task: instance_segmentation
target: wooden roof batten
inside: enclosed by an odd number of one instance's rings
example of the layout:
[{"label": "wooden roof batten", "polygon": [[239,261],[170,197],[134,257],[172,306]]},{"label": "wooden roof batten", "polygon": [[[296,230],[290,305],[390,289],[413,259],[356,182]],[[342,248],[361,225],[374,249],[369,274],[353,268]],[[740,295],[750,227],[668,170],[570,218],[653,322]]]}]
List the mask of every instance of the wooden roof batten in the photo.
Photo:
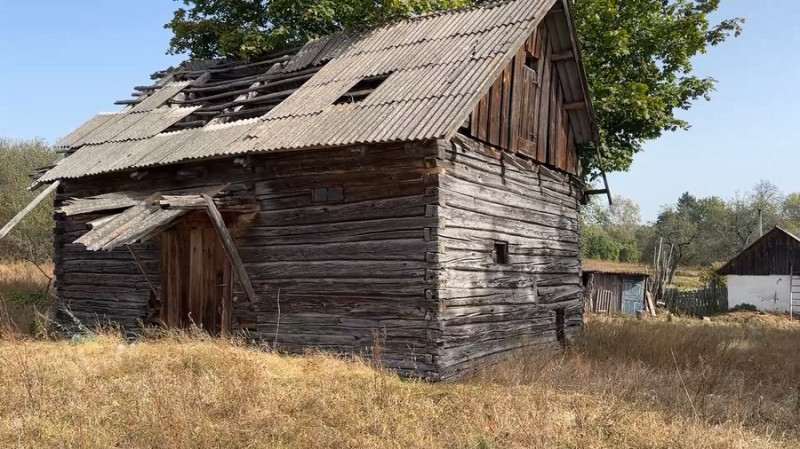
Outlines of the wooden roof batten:
[{"label": "wooden roof batten", "polygon": [[[357,35],[339,33],[311,41],[302,48],[250,64],[223,61],[190,62],[168,73],[153,86],[138,86],[139,95],[122,112],[97,116],[57,143],[67,156],[39,179],[39,183],[204,159],[267,152],[401,141],[451,139],[516,52],[550,12],[567,15],[568,29],[573,30],[567,0],[510,0],[472,8],[432,14],[383,26]],[[569,110],[571,114],[586,114],[595,147],[599,139],[584,74],[578,69],[581,86],[575,87],[584,97]],[[337,105],[337,100],[363,79],[387,73],[391,76],[369,93],[359,92],[359,100]],[[582,67],[576,36],[570,36],[571,47],[560,62]]]}]

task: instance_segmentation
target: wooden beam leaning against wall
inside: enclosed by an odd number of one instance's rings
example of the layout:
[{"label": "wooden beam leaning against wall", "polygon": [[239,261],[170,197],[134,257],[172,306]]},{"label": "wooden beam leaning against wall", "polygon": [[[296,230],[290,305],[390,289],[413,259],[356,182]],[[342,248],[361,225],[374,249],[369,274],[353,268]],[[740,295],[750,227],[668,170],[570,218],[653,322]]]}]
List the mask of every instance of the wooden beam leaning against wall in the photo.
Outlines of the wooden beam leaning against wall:
[{"label": "wooden beam leaning against wall", "polygon": [[205,194],[201,195],[206,202],[208,214],[216,230],[225,251],[233,267],[238,279],[245,291],[250,301],[254,301],[256,295],[248,276],[244,265],[233,240],[225,224],[222,216],[215,204],[213,198]]},{"label": "wooden beam leaning against wall", "polygon": [[32,211],[46,198],[57,189],[60,184],[60,181],[55,181],[43,191],[0,230],[0,239],[2,239]]}]

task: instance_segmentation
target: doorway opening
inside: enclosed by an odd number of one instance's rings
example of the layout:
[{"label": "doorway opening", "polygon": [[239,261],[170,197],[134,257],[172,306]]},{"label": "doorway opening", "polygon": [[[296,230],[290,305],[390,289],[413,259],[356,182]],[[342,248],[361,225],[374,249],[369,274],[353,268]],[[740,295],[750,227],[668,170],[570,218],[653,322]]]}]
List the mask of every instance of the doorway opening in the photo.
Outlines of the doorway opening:
[{"label": "doorway opening", "polygon": [[187,328],[194,325],[213,335],[225,334],[230,331],[234,276],[232,268],[218,235],[207,213],[198,211],[187,215],[172,227],[161,233],[161,269],[162,295],[160,318],[165,325],[176,328]]}]

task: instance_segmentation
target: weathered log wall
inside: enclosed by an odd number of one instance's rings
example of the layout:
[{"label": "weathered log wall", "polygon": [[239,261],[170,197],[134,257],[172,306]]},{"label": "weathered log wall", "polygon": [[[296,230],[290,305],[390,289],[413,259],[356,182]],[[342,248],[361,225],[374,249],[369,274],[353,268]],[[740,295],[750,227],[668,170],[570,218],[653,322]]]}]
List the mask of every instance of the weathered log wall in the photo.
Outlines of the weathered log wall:
[{"label": "weathered log wall", "polygon": [[[55,201],[117,191],[157,191],[214,185],[234,181],[234,194],[256,195],[261,210],[236,232],[236,243],[259,299],[250,303],[241,292],[234,297],[232,328],[294,352],[311,346],[371,356],[377,342],[386,365],[436,378],[434,363],[438,333],[436,300],[424,294],[435,285],[435,263],[427,260],[425,255],[436,251],[435,189],[427,188],[437,149],[435,144],[413,143],[274,154],[251,158],[247,164],[226,160],[152,170],[139,182],[124,173],[65,183]],[[109,320],[128,326],[159,319],[158,302],[151,298],[149,286],[126,249],[93,253],[70,243],[89,229],[85,223],[99,216],[56,217],[57,290],[60,298],[78,318],[87,323]],[[134,248],[153,283],[160,289],[159,245],[157,239]],[[328,189],[327,200],[314,197],[314,189]]]},{"label": "weathered log wall", "polygon": [[[557,343],[557,310],[564,310],[564,333],[569,340],[582,330],[582,292],[579,257],[578,199],[581,187],[569,176],[494,149],[460,135],[452,142],[440,142],[440,154],[437,164],[445,170],[436,176],[440,194],[438,214],[442,222],[436,232],[440,250],[435,256],[440,265],[437,288],[440,305],[443,356],[438,359],[444,377],[455,376],[482,364],[489,358],[529,345],[552,345]],[[508,246],[507,264],[495,253],[498,247]]]},{"label": "weathered log wall", "polygon": [[[55,287],[59,302],[83,324],[116,323],[126,327],[135,327],[148,319],[155,300],[148,283],[148,279],[156,286],[160,286],[160,252],[156,240],[131,246],[147,274],[145,278],[129,251],[124,248],[108,252],[89,252],[84,246],[71,243],[90,229],[87,223],[102,216],[94,214],[68,218],[57,216],[55,227]],[[71,318],[60,311],[57,316],[62,323],[71,326],[75,324]]]},{"label": "weathered log wall", "polygon": [[[117,191],[155,191],[216,185],[233,181],[232,194],[256,196],[261,211],[234,230],[237,245],[258,298],[251,302],[239,291],[234,296],[231,328],[292,352],[314,347],[369,356],[379,351],[386,366],[431,378],[453,377],[519,347],[557,344],[556,309],[565,311],[564,331],[567,336],[580,332],[582,316],[578,253],[578,199],[581,186],[568,175],[490,148],[462,136],[451,142],[402,144],[262,155],[248,160],[225,160],[152,170],[140,181],[123,174],[65,183],[56,201]],[[159,322],[160,250],[157,239],[134,247],[149,279],[156,287],[156,295],[126,250],[93,253],[70,243],[89,229],[85,223],[100,216],[57,217],[57,286],[60,299],[84,322],[111,320],[132,328],[139,322]],[[498,261],[495,244],[508,244],[508,262]]]}]

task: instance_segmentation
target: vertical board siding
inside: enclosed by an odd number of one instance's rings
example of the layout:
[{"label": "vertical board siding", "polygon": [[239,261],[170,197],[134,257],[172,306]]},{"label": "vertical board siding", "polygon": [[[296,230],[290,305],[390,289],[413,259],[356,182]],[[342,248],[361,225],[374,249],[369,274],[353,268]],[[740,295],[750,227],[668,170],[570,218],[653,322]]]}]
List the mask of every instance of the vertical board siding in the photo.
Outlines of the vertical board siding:
[{"label": "vertical board siding", "polygon": [[[491,358],[527,345],[556,345],[556,308],[566,311],[566,332],[571,338],[582,331],[582,289],[579,264],[578,189],[568,176],[503,153],[460,135],[452,142],[441,142],[439,164],[445,171],[439,177],[441,226],[438,230],[440,272],[438,276],[439,310],[443,328],[441,345],[445,353],[438,359],[445,377],[454,376],[482,365]],[[498,264],[493,253],[496,242],[508,243],[509,264]]]},{"label": "vertical board siding", "polygon": [[[237,167],[232,159],[151,170],[144,181],[134,181],[126,174],[109,175],[69,182],[56,199],[57,204],[69,197],[82,197],[115,191],[156,191],[214,185],[233,181],[233,195],[256,196],[261,210],[234,230],[236,244],[258,297],[251,303],[241,291],[233,293],[231,332],[242,331],[292,352],[314,347],[370,356],[376,343],[381,346],[382,359],[386,366],[433,378],[439,376],[433,360],[439,354],[438,302],[424,293],[435,286],[436,264],[425,255],[436,252],[435,231],[438,227],[436,189],[429,174],[437,168],[429,161],[437,155],[437,144],[406,143],[254,156],[247,168]],[[69,217],[58,215],[56,227],[56,287],[59,298],[83,323],[111,320],[133,328],[143,320],[158,321],[161,304],[152,302],[149,287],[126,249],[109,252],[91,252],[70,243],[89,230],[86,224],[101,215]],[[161,288],[160,238],[134,246],[154,284]],[[341,188],[345,199],[321,204],[313,202],[312,189],[322,187]]]},{"label": "vertical board siding", "polygon": [[[569,91],[572,77],[577,76],[567,69],[565,61],[554,61],[553,56],[571,49],[569,39],[562,43],[562,33],[569,33],[555,17],[559,14],[550,14],[521,48],[471,114],[469,131],[471,136],[490,145],[525,155],[543,164],[574,175],[579,175],[581,170],[570,115],[565,107],[581,94]],[[525,65],[528,52],[537,62],[535,71]]]},{"label": "vertical board siding", "polygon": [[718,272],[724,275],[759,276],[782,275],[797,275],[800,271],[800,241],[797,237],[781,228],[776,227],[761,237],[722,267]]}]

